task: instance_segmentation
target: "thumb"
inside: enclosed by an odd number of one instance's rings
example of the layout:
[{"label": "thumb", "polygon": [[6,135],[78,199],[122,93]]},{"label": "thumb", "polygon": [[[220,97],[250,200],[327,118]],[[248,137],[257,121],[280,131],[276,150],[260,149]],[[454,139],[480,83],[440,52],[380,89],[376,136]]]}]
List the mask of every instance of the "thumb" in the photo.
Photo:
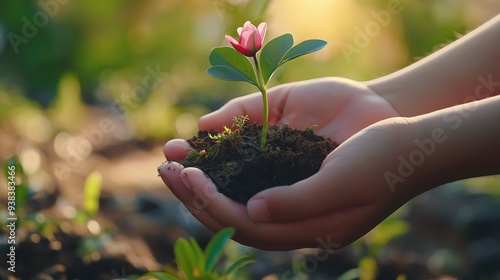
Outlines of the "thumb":
[{"label": "thumb", "polygon": [[342,201],[338,195],[332,196],[332,181],[327,182],[321,173],[318,173],[309,178],[292,185],[276,187],[260,192],[250,199],[247,204],[247,211],[250,218],[256,222],[288,222],[305,219],[320,215],[329,212],[334,208],[342,207],[346,206],[346,200]]},{"label": "thumb", "polygon": [[260,93],[255,93],[247,96],[236,98],[227,103],[219,109],[200,118],[199,123],[199,130],[209,130],[214,129],[219,130],[223,128],[223,126],[231,127],[233,117],[240,116],[248,115],[248,116],[252,122],[262,122],[262,113],[263,107]]},{"label": "thumb", "polygon": [[[213,129],[220,130],[224,126],[231,127],[233,118],[237,116],[242,116],[247,115],[249,118],[251,123],[255,122],[262,123],[263,117],[263,109],[262,94],[257,92],[246,96],[236,98],[231,100],[218,110],[204,116],[199,121],[199,130],[209,130]],[[278,122],[282,114],[283,107],[293,84],[288,84],[271,88],[268,92],[269,112],[269,122]]]}]

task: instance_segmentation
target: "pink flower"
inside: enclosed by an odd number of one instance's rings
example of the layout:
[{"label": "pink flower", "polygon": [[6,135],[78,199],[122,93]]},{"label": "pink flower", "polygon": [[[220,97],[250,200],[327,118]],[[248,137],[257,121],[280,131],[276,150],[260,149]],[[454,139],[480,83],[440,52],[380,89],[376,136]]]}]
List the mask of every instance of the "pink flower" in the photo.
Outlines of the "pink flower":
[{"label": "pink flower", "polygon": [[248,20],[243,26],[238,28],[237,31],[239,36],[239,40],[237,41],[233,38],[227,34],[225,37],[237,51],[249,57],[253,56],[261,49],[262,45],[266,32],[267,26],[265,22],[261,23],[257,28],[252,24]]}]

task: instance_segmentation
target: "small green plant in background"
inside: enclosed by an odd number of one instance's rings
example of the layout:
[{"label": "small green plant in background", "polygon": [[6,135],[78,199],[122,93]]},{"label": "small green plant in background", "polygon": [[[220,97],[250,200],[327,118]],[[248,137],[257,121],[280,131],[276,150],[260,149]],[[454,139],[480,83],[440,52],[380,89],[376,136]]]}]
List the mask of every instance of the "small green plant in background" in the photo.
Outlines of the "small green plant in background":
[{"label": "small green plant in background", "polygon": [[82,209],[78,211],[76,219],[79,222],[84,223],[88,223],[95,215],[99,210],[99,202],[101,190],[102,181],[102,177],[101,173],[97,171],[94,171],[87,176],[84,186],[84,198],[83,202]]},{"label": "small green plant in background", "polygon": [[[17,218],[15,221],[17,233],[21,230],[35,232],[43,236],[51,236],[58,227],[58,221],[44,215],[44,214],[33,211],[27,206],[28,202],[35,192],[29,185],[29,180],[28,176],[24,171],[23,167],[17,156],[13,156],[5,161],[3,164],[3,172],[7,183],[8,201],[5,209],[0,209],[5,212],[5,216],[12,218]],[[9,220],[6,219],[1,223],[4,230],[5,225],[9,223]]]},{"label": "small green plant in background", "polygon": [[[3,169],[5,178],[8,184],[9,199],[10,197],[14,198],[14,207],[8,210],[13,209],[15,213],[11,213],[19,218],[25,216],[25,205],[30,195],[30,190],[26,183],[27,181],[27,177],[20,162],[17,157],[12,157],[3,163]],[[14,196],[9,193],[11,192],[15,193]]]},{"label": "small green plant in background", "polygon": [[101,193],[102,179],[102,175],[99,171],[94,171],[87,176],[84,186],[84,195],[82,208],[78,210],[75,219],[76,222],[86,226],[87,229],[91,234],[82,237],[79,241],[77,250],[80,255],[85,258],[90,257],[93,253],[102,249],[106,244],[112,240],[112,230],[102,231],[100,224],[94,219],[99,210],[99,201]]},{"label": "small green plant in background", "polygon": [[174,246],[174,252],[177,265],[177,269],[168,268],[163,272],[150,272],[142,276],[131,278],[138,280],[156,279],[165,280],[218,280],[229,279],[242,267],[254,261],[254,257],[245,254],[231,261],[227,261],[225,267],[221,271],[218,268],[224,249],[235,232],[234,228],[224,228],[211,238],[204,252],[194,238],[187,239],[183,238],[178,239]]}]

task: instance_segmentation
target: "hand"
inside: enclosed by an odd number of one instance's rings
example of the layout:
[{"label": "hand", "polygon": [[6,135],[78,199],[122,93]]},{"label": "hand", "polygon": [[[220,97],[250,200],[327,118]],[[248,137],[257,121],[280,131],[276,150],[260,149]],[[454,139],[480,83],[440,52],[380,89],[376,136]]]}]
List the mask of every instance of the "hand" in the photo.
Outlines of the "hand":
[{"label": "hand", "polygon": [[[386,118],[399,116],[398,112],[383,98],[362,83],[340,78],[324,78],[282,85],[268,90],[269,107],[269,122],[278,125],[287,124],[295,128],[303,130],[314,125],[315,134],[327,136],[339,142],[343,142],[353,134],[373,123]],[[260,92],[234,99],[218,110],[201,118],[199,122],[199,130],[206,130],[214,129],[221,130],[224,125],[230,127],[233,117],[240,115],[248,115],[251,122],[262,122],[262,98]]]},{"label": "hand", "polygon": [[[355,133],[373,123],[386,118],[399,116],[398,112],[394,109],[388,101],[362,83],[347,79],[339,78],[322,78],[301,82],[285,84],[268,90],[269,108],[269,122],[279,125],[286,124],[298,129],[304,129],[314,125],[315,133],[321,135],[330,137],[340,144]],[[261,122],[263,106],[260,92],[231,100],[220,109],[199,119],[199,130],[209,130],[213,129],[221,131],[224,126],[231,127],[233,117],[241,115],[248,115],[251,122]],[[173,161],[186,158],[188,148],[187,142],[181,139],[174,139],[165,144],[164,152],[167,159]]]},{"label": "hand", "polygon": [[[366,160],[358,147],[352,148],[354,144],[348,145],[343,144],[325,160],[322,169],[314,176],[291,186],[270,189],[255,196],[248,205],[248,214],[245,206],[235,202],[218,193],[210,180],[206,178],[200,170],[193,168],[182,169],[177,163],[164,164],[160,169],[161,177],[179,199],[186,205],[187,209],[205,225],[215,231],[227,226],[234,226],[237,230],[235,239],[245,244],[268,249],[289,249],[315,245],[315,238],[324,232],[331,232],[330,224],[340,229],[343,224],[325,223],[326,215],[315,215],[324,210],[315,206],[334,207],[331,213],[338,217],[350,218],[349,210],[359,201],[348,201],[352,204],[332,205],[331,201],[324,203],[315,203],[316,194],[325,188],[326,179],[331,177],[331,162],[342,161],[341,166],[344,171],[346,164],[342,150],[361,155],[361,160]],[[361,83],[345,79],[321,79],[305,82],[289,84],[269,90],[270,121],[279,124],[288,124],[301,130],[314,124],[318,134],[326,135],[341,143],[355,133],[376,121],[398,115],[389,103]],[[230,126],[232,117],[239,115],[249,115],[251,121],[261,121],[262,103],[260,94],[254,94],[250,96],[234,99],[219,110],[202,118],[199,123],[200,130]],[[288,188],[300,190],[307,188],[306,196],[288,203],[300,204],[300,207],[285,211],[284,217],[279,216],[263,217],[261,203],[254,200],[269,191],[276,191],[285,195],[292,194]],[[179,160],[184,158],[189,147],[185,141],[176,139],[168,142],[164,149],[166,157],[170,160]],[[351,177],[340,185],[327,184],[336,187],[328,188],[336,195],[322,196],[324,200],[340,196],[336,193],[350,185]],[[352,173],[360,171],[355,169],[344,176],[360,178],[366,178]],[[364,193],[365,182],[358,185],[358,192]],[[279,222],[290,220],[290,224],[274,224],[273,219]],[[352,225],[345,235],[352,239]],[[382,192],[390,193],[387,184]],[[360,141],[372,141],[363,136]],[[273,212],[273,202],[267,207]],[[285,229],[297,234],[285,234]],[[313,230],[312,225],[323,230]],[[309,234],[298,232],[307,230]],[[378,165],[377,158],[373,164]],[[341,241],[347,238],[336,238]],[[258,222],[263,219],[266,223]]]}]

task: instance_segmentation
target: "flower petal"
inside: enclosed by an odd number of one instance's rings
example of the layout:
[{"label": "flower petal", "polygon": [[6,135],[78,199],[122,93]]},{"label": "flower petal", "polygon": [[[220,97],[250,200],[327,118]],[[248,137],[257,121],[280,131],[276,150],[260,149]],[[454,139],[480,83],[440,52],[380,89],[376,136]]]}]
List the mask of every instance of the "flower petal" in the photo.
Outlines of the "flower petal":
[{"label": "flower petal", "polygon": [[263,22],[259,24],[258,29],[261,39],[261,45],[264,40],[266,33],[267,29],[267,25],[266,22]]},{"label": "flower petal", "polygon": [[246,56],[250,57],[254,55],[254,54],[245,49],[244,47],[240,45],[232,44],[235,49],[239,52]]},{"label": "flower petal", "polygon": [[239,52],[246,56],[251,56],[254,54],[252,54],[247,50],[237,41],[232,37],[228,35],[225,36],[225,37],[234,48]]},{"label": "flower petal", "polygon": [[228,35],[226,35],[226,38],[237,51],[247,56],[254,56],[262,47],[262,45],[267,28],[267,24],[264,22],[260,24],[258,28],[253,25],[250,21],[246,21],[242,27],[236,28],[239,36],[238,40],[235,39]]},{"label": "flower petal", "polygon": [[232,44],[239,44],[237,40],[236,40],[232,37],[228,35],[225,35],[226,40],[227,40]]},{"label": "flower petal", "polygon": [[243,26],[243,27],[252,26],[253,26],[253,23],[252,25],[250,21],[246,21]]},{"label": "flower petal", "polygon": [[254,51],[255,49],[255,35],[259,35],[255,32],[251,30],[243,30],[243,31],[239,39],[239,44],[244,47],[247,51],[255,53]]}]

